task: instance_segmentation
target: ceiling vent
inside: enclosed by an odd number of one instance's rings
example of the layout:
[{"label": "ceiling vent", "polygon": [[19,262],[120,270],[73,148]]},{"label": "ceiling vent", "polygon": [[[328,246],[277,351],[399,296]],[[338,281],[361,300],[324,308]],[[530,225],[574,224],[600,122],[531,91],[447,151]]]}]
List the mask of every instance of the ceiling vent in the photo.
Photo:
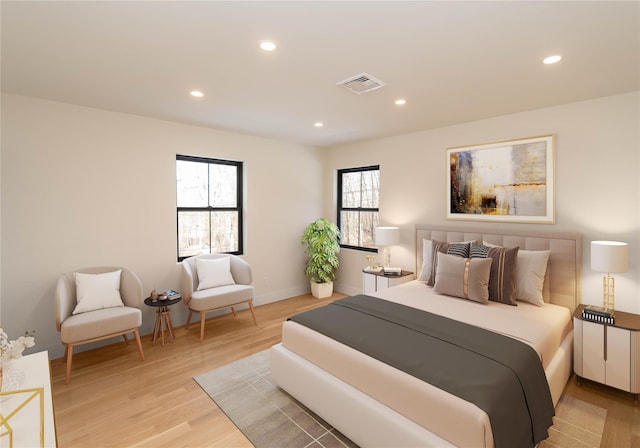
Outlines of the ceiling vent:
[{"label": "ceiling vent", "polygon": [[351,91],[357,94],[360,94],[372,91],[385,86],[385,83],[378,79],[366,73],[361,73],[361,74],[354,76],[337,83],[337,85],[342,86]]}]

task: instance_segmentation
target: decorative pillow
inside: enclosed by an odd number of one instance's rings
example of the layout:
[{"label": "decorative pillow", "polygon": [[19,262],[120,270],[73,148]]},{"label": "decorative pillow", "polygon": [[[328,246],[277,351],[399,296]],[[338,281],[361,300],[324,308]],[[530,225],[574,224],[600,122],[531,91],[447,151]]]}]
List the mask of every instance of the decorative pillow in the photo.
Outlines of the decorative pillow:
[{"label": "decorative pillow", "polygon": [[432,263],[432,256],[433,252],[432,247],[432,240],[423,239],[423,261],[420,274],[418,278],[419,281],[427,281],[431,275]]},{"label": "decorative pillow", "polygon": [[77,304],[72,314],[77,314],[107,308],[124,306],[119,292],[121,274],[122,270],[98,274],[74,273],[76,288],[76,296]]},{"label": "decorative pillow", "polygon": [[437,267],[438,253],[443,253],[458,256],[464,258],[468,258],[469,254],[469,248],[471,243],[476,241],[450,243],[448,242],[443,242],[435,240],[431,240],[432,247],[430,261],[430,270],[426,280],[427,285],[433,286],[435,282],[435,278]]},{"label": "decorative pillow", "polygon": [[467,299],[485,304],[487,304],[489,299],[489,288],[488,290],[492,259],[488,258],[483,259],[477,258],[472,259],[468,258],[463,258],[447,254],[437,253],[438,262],[434,287],[434,291],[444,294]]},{"label": "decorative pillow", "polygon": [[516,306],[515,281],[518,251],[518,247],[513,248],[491,247],[480,245],[472,244],[470,250],[470,258],[492,258],[491,273],[489,283],[489,300]]},{"label": "decorative pillow", "polygon": [[547,265],[550,254],[550,250],[533,251],[527,250],[519,250],[517,258],[516,273],[515,277],[516,297],[517,300],[531,303],[538,306],[544,306],[543,294],[542,294]]},{"label": "decorative pillow", "polygon": [[201,290],[215,287],[236,284],[230,271],[230,257],[220,257],[222,258],[208,259],[196,259],[196,265],[199,282],[197,290]]},{"label": "decorative pillow", "polygon": [[[550,250],[520,250],[518,253],[515,277],[516,295],[516,300],[521,301],[529,302],[539,306],[544,306],[544,300],[542,292],[546,273],[547,265],[550,254]],[[483,241],[484,245],[492,247],[501,247],[496,245]]]},{"label": "decorative pillow", "polygon": [[471,243],[467,242],[463,242],[459,243],[449,243],[449,246],[447,248],[447,254],[454,255],[463,258],[469,258],[470,252],[470,247]]}]

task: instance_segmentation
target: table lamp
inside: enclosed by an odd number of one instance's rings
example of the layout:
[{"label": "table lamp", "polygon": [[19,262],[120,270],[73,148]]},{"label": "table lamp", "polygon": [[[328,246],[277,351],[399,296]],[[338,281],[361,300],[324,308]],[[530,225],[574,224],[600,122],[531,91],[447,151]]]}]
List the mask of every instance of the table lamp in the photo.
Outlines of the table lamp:
[{"label": "table lamp", "polygon": [[614,279],[610,273],[621,273],[626,271],[628,266],[628,247],[627,243],[611,241],[591,241],[591,269],[600,272],[604,272],[608,274],[603,277],[603,307],[614,310]]},{"label": "table lamp", "polygon": [[388,268],[391,266],[390,261],[390,251],[389,246],[391,246],[399,243],[399,227],[376,227],[375,239],[376,245],[383,248],[383,267]]}]

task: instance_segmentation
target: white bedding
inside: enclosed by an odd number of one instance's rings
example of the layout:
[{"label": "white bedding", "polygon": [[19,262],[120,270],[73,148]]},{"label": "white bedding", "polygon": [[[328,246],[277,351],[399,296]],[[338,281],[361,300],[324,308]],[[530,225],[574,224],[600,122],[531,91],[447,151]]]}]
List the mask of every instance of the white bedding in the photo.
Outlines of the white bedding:
[{"label": "white bedding", "polygon": [[572,330],[571,313],[567,308],[547,303],[544,307],[539,307],[526,302],[518,302],[518,306],[513,306],[491,301],[486,305],[436,293],[423,282],[413,281],[370,295],[437,314],[506,335],[526,343],[533,347],[541,358],[544,368],[546,368],[566,335]]},{"label": "white bedding", "polygon": [[[486,413],[474,405],[454,396],[294,322],[288,321],[283,327],[282,348],[306,360],[335,377],[451,443],[458,446],[494,446],[490,423]],[[568,308],[547,304],[542,308],[522,302],[516,307],[494,302],[485,305],[435,293],[422,282],[414,281],[373,294],[378,297],[455,319],[514,337],[532,346],[540,356],[546,369],[562,343],[572,334],[571,317]],[[281,369],[276,375],[285,376]]]}]

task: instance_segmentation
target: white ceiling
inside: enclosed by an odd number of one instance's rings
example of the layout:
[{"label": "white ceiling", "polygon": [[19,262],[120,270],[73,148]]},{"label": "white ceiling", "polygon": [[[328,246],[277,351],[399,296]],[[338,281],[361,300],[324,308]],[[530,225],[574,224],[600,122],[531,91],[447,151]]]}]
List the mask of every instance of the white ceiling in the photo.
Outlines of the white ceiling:
[{"label": "white ceiling", "polygon": [[[307,145],[324,146],[415,131],[640,89],[640,2],[555,1],[467,2],[443,1],[266,2],[110,1],[103,2],[1,1],[2,91],[122,112],[288,140]],[[387,83],[386,87],[358,96],[335,83],[365,71]],[[256,43],[267,38],[276,41],[279,48],[271,54],[259,50]],[[543,57],[560,53],[564,60],[550,67],[541,63]],[[197,100],[188,94],[191,89],[201,89],[206,96]],[[403,96],[409,102],[403,107],[394,106],[393,101]],[[326,123],[322,129],[313,127],[316,120]]]}]

